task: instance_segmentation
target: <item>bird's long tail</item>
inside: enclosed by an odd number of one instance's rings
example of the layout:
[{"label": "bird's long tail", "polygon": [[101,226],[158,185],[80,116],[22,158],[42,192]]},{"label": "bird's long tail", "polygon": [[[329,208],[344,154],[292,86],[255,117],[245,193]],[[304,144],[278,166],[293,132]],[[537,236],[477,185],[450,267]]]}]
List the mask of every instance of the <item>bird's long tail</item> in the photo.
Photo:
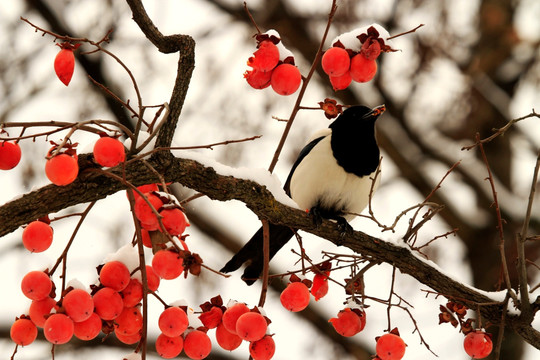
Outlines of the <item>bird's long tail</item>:
[{"label": "bird's long tail", "polygon": [[[264,260],[263,253],[263,231],[262,226],[235,256],[219,271],[226,273],[234,271],[240,268],[246,262],[247,266],[243,274],[242,279],[249,285],[253,284],[259,277],[263,269]],[[270,239],[269,243],[270,251],[269,255],[270,259],[289,241],[294,234],[293,230],[288,227],[269,223],[269,229]]]}]

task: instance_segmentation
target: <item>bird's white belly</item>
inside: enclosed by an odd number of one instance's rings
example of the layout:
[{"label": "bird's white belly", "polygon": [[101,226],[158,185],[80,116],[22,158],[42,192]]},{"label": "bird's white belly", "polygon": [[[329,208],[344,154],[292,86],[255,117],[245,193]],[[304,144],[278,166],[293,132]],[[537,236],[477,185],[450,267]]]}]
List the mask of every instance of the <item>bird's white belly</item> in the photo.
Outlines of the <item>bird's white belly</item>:
[{"label": "bird's white belly", "polygon": [[[330,141],[330,136],[325,136],[309,153],[300,163],[293,173],[290,184],[291,198],[298,204],[300,208],[308,210],[317,205],[325,209],[344,212],[361,213],[368,204],[370,192],[374,191],[378,185],[379,177],[373,186],[373,174],[368,176],[360,177],[347,172],[338,164],[333,156]],[[360,153],[358,161],[362,161]],[[344,216],[349,219],[354,216]]]}]

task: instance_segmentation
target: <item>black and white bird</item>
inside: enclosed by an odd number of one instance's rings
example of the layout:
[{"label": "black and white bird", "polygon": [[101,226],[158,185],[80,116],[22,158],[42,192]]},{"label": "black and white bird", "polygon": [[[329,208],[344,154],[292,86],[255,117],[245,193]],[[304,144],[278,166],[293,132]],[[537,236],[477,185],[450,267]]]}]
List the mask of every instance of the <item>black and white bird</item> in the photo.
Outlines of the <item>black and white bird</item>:
[{"label": "black and white bird", "polygon": [[[355,216],[351,213],[360,214],[368,204],[370,195],[377,188],[379,177],[374,177],[380,161],[380,153],[375,134],[375,121],[385,110],[385,106],[381,105],[373,109],[363,106],[356,106],[346,109],[329,127],[314,134],[306,146],[302,149],[289,174],[284,187],[286,193],[303,209],[309,210],[315,220],[323,218],[336,220],[343,231],[352,229],[347,221]],[[245,245],[220,271],[227,273],[237,270],[246,262],[247,266],[242,277],[249,286],[260,276],[263,268],[263,233],[261,227]],[[269,224],[270,240],[270,259],[287,243],[294,234],[293,229],[281,225]]]}]

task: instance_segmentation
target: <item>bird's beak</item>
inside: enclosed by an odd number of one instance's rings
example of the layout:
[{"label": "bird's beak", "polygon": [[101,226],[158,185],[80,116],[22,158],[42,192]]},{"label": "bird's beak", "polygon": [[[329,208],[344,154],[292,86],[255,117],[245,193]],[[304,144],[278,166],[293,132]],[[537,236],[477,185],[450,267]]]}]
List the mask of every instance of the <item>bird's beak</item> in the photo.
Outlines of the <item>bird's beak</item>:
[{"label": "bird's beak", "polygon": [[384,104],[379,106],[378,106],[374,108],[373,109],[369,114],[370,116],[374,116],[375,117],[379,116],[386,111],[386,108]]}]

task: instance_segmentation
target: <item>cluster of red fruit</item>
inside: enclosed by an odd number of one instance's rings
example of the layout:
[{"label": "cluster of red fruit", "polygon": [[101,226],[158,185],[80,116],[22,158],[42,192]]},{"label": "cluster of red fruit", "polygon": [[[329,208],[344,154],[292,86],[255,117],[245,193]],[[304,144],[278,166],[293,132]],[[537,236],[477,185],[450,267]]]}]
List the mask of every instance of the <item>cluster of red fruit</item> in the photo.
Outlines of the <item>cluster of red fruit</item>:
[{"label": "cluster of red fruit", "polygon": [[395,51],[391,47],[386,44],[384,39],[380,37],[379,30],[386,34],[386,30],[376,24],[370,26],[366,29],[362,28],[341,35],[332,42],[333,46],[325,52],[322,58],[321,63],[323,70],[328,76],[335,91],[347,88],[353,81],[361,83],[370,81],[375,75],[378,68],[376,60],[381,52]]},{"label": "cluster of red fruit", "polygon": [[[10,332],[12,340],[17,344],[23,346],[28,345],[34,341],[38,332],[37,328],[43,328],[44,337],[50,342],[57,345],[69,342],[73,336],[84,341],[92,340],[99,335],[102,331],[106,334],[114,333],[121,342],[128,344],[132,344],[140,340],[143,319],[140,310],[140,304],[143,294],[143,289],[140,280],[140,274],[136,271],[132,277],[126,265],[119,261],[109,261],[99,268],[99,285],[93,285],[91,292],[78,288],[68,287],[62,294],[58,301],[54,300],[56,288],[47,271],[32,271],[25,275],[21,283],[22,293],[32,301],[27,315],[23,315],[14,322]],[[154,292],[159,288],[160,279],[150,266],[146,266],[146,272],[148,280],[148,288]]]},{"label": "cluster of red fruit", "polygon": [[256,89],[263,89],[269,86],[277,93],[281,95],[290,95],[297,91],[300,86],[302,79],[299,69],[295,65],[293,55],[282,44],[278,33],[273,29],[264,34],[258,34],[256,37],[258,50],[254,52],[253,56],[248,59],[247,64],[253,70],[248,70],[244,73],[244,77],[250,86]]}]

